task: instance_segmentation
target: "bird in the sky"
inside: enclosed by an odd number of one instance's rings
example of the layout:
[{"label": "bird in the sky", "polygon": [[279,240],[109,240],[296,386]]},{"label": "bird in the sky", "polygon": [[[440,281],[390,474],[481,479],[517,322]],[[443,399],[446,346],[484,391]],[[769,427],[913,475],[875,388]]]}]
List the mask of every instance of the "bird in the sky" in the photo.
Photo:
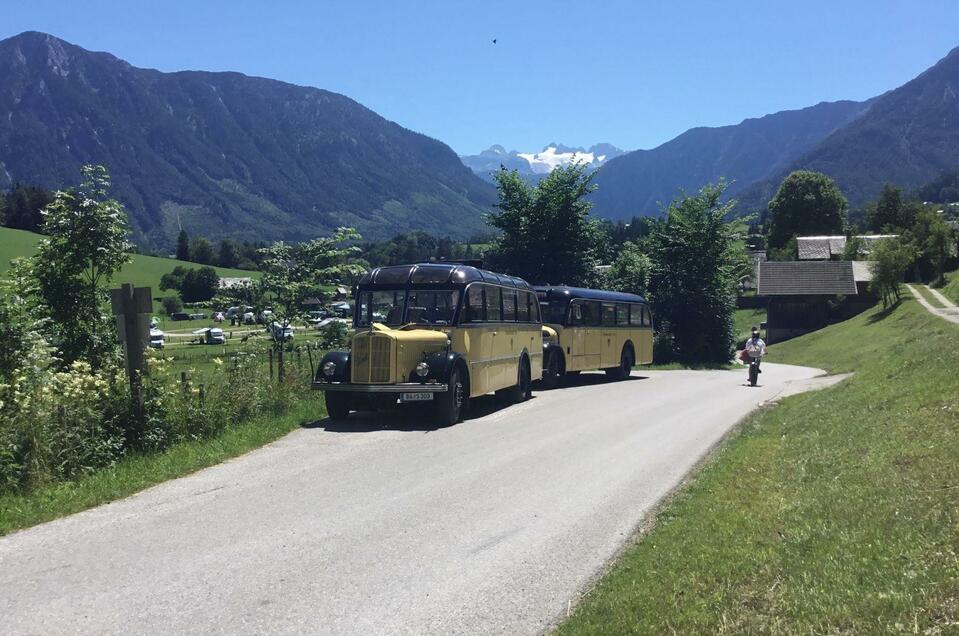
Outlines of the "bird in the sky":
[{"label": "bird in the sky", "polygon": [[497,43],[497,39],[494,38],[492,41],[493,44],[496,44]]}]

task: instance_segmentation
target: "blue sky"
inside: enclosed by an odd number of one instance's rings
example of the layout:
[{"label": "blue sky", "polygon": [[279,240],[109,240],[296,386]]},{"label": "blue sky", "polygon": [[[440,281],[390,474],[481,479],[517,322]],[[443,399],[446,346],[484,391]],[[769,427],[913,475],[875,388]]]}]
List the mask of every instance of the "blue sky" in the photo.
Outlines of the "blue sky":
[{"label": "blue sky", "polygon": [[444,141],[462,154],[476,152],[496,142],[519,150],[537,150],[550,141],[586,146],[602,140],[630,149],[654,147],[689,128],[737,123],[742,119],[830,100],[868,98],[908,81],[959,44],[959,1],[783,1],[576,2],[424,1],[417,2],[190,0],[146,1],[0,0],[0,39],[27,30],[42,30],[92,50],[106,50],[138,66],[164,70],[233,70],[336,91],[348,95],[391,120]]}]

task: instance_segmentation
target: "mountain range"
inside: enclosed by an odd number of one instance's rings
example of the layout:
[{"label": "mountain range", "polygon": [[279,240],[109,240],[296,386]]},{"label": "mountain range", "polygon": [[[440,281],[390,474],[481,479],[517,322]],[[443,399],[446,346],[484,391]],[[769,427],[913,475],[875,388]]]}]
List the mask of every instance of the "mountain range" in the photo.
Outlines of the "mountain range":
[{"label": "mountain range", "polygon": [[82,163],[103,163],[111,170],[115,196],[127,206],[137,242],[169,246],[181,227],[197,235],[264,240],[310,238],[342,225],[356,226],[367,238],[384,238],[407,230],[426,229],[464,238],[486,228],[481,216],[496,202],[495,190],[465,167],[447,145],[389,121],[347,97],[335,93],[237,73],[188,71],[169,73],[135,67],[107,53],[93,53],[44,33],[27,32],[0,42],[0,188],[17,181],[54,188],[76,183]]},{"label": "mountain range", "polygon": [[507,151],[502,145],[494,145],[478,154],[461,156],[461,160],[476,174],[489,182],[493,182],[492,173],[503,167],[512,170],[516,170],[523,176],[533,181],[537,181],[559,166],[574,163],[586,163],[592,170],[601,167],[608,161],[625,153],[625,151],[611,144],[605,143],[596,144],[587,149],[580,147],[571,147],[556,143],[550,143],[538,152],[529,152]]},{"label": "mountain range", "polygon": [[739,199],[738,213],[762,213],[784,177],[796,169],[820,170],[834,179],[854,209],[877,197],[883,183],[891,183],[910,191],[936,178],[944,171],[959,167],[959,48],[955,49],[931,68],[900,87],[863,102],[845,101],[819,104],[802,110],[785,111],[723,127],[692,129],[654,149],[633,151],[612,160],[594,177],[598,188],[592,196],[598,215],[614,219],[656,215],[682,189],[692,193],[705,184],[724,178],[731,183],[727,193]]},{"label": "mountain range", "polygon": [[57,189],[77,182],[82,163],[103,163],[112,171],[115,195],[127,206],[137,243],[167,248],[181,228],[194,235],[254,240],[305,240],[344,225],[356,226],[367,239],[380,239],[417,229],[461,239],[488,229],[482,217],[497,201],[490,174],[502,165],[537,181],[559,165],[582,160],[595,170],[594,212],[613,220],[655,214],[677,194],[725,178],[742,214],[762,212],[781,181],[792,169],[816,169],[834,178],[854,208],[874,199],[887,181],[910,192],[959,166],[959,47],[908,83],[868,100],[830,102],[749,119],[731,126],[694,128],[653,149],[625,152],[607,143],[584,148],[551,143],[538,152],[508,151],[500,145],[461,159],[445,144],[391,122],[347,97],[329,91],[234,73],[191,71],[168,73],[135,67],[109,54],[91,52],[43,33],[27,32],[0,42],[0,189],[17,182]]}]

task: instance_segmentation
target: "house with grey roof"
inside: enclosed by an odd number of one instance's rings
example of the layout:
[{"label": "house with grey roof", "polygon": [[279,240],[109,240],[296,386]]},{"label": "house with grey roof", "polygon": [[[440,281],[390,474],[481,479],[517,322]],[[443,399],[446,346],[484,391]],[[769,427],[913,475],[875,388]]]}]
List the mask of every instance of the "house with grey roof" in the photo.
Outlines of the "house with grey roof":
[{"label": "house with grey roof", "polygon": [[872,277],[870,262],[860,261],[810,260],[806,261],[766,261],[758,264],[757,296],[768,298],[766,337],[770,343],[784,340],[816,330],[838,321],[847,319],[873,305],[876,299],[867,286]]},{"label": "house with grey roof", "polygon": [[[847,237],[842,235],[834,235],[830,236],[817,236],[797,237],[797,256],[799,260],[837,260],[841,258],[847,242]],[[864,253],[868,254],[877,241],[888,238],[897,238],[898,235],[859,235],[855,237],[862,240]]]}]

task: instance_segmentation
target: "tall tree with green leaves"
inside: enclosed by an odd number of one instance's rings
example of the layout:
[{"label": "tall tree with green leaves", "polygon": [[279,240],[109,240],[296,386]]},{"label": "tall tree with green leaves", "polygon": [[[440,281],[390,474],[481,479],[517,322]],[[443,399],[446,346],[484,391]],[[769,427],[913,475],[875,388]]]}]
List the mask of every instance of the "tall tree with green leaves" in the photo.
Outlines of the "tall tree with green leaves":
[{"label": "tall tree with green leaves", "polygon": [[901,299],[901,293],[900,284],[906,271],[918,256],[918,250],[913,243],[898,239],[890,238],[878,241],[873,247],[870,255],[872,259],[871,265],[872,279],[870,283],[870,289],[881,298],[884,308],[888,307]]},{"label": "tall tree with green leaves", "polygon": [[33,267],[39,283],[38,292],[51,320],[47,324],[52,331],[50,340],[57,345],[61,362],[66,366],[76,360],[86,360],[95,369],[103,368],[116,353],[116,336],[113,322],[104,312],[107,301],[107,283],[129,259],[130,244],[126,212],[121,204],[108,196],[110,181],[106,167],[86,164],[81,170],[84,179],[80,186],[55,193],[54,200],[44,211],[43,231],[48,237],[41,242],[33,261]]},{"label": "tall tree with green leaves", "polygon": [[221,267],[232,268],[236,268],[240,261],[239,247],[236,242],[230,239],[225,239],[220,242],[217,253],[217,264]]},{"label": "tall tree with green leaves", "polygon": [[918,211],[921,207],[916,201],[903,201],[901,189],[886,183],[875,205],[870,207],[867,212],[867,221],[870,230],[874,232],[883,232],[898,233],[911,227],[915,222]]},{"label": "tall tree with green leaves", "polygon": [[743,258],[743,247],[736,225],[724,221],[736,202],[720,203],[726,184],[722,182],[702,188],[695,196],[683,196],[672,202],[665,210],[665,219],[653,226],[649,241],[653,266],[649,283],[660,340],[669,342],[673,357],[688,364],[712,363],[721,365],[730,361],[735,346],[733,320],[737,284]]},{"label": "tall tree with green leaves", "polygon": [[919,270],[918,277],[932,280],[936,284],[943,284],[945,265],[950,253],[950,248],[953,241],[952,232],[947,222],[939,212],[929,207],[920,207],[915,217],[913,225],[904,235],[907,240],[911,239],[919,250],[916,260],[916,266]]},{"label": "tall tree with green leaves", "polygon": [[176,259],[183,261],[189,261],[191,256],[190,251],[190,243],[188,234],[185,230],[181,229],[178,235],[176,247]]},{"label": "tall tree with green leaves", "polygon": [[199,264],[208,265],[212,265],[215,259],[214,250],[210,241],[202,237],[197,237],[190,240],[189,247],[191,261]]},{"label": "tall tree with green leaves", "polygon": [[351,244],[359,239],[360,235],[353,228],[338,228],[331,236],[319,238],[303,243],[288,243],[280,242],[260,250],[264,258],[262,266],[263,276],[254,283],[261,297],[273,307],[275,320],[284,327],[291,325],[296,319],[305,316],[304,301],[312,297],[325,298],[329,288],[348,280],[363,272],[365,268],[356,259],[359,249]]},{"label": "tall tree with green leaves", "polygon": [[593,175],[583,163],[557,167],[544,179],[534,186],[526,182],[517,172],[501,168],[494,176],[499,194],[498,212],[490,214],[487,221],[500,232],[489,254],[494,268],[522,277],[532,283],[569,284],[588,284],[592,277],[601,235],[599,224],[590,214],[592,204],[585,199],[594,188],[591,182]]},{"label": "tall tree with green leaves", "polygon": [[792,173],[785,178],[774,197],[769,203],[769,228],[768,246],[774,249],[783,247],[795,236],[825,235],[837,235],[845,233],[847,201],[831,178],[821,173],[800,170]]},{"label": "tall tree with green leaves", "polygon": [[648,289],[651,272],[653,266],[650,258],[634,243],[627,240],[621,247],[605,277],[605,288],[615,291],[645,295]]}]

